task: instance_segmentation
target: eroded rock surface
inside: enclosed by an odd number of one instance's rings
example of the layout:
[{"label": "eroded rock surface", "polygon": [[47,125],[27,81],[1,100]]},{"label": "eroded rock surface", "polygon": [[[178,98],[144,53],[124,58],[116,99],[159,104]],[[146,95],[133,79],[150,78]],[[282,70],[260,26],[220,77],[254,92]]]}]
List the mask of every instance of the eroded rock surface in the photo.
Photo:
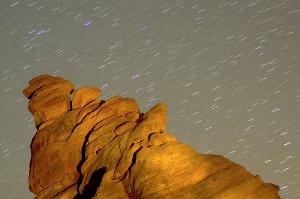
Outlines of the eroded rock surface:
[{"label": "eroded rock surface", "polygon": [[166,128],[166,116],[167,108],[166,104],[158,104],[145,113],[141,113],[138,104],[134,99],[115,96],[105,101],[98,98],[102,93],[99,88],[91,86],[83,87],[76,90],[71,82],[65,79],[48,75],[41,75],[31,80],[28,87],[22,91],[29,100],[29,108],[35,119],[37,130],[31,144],[31,156],[29,180],[29,189],[35,194],[37,199],[66,199],[73,198],[78,199],[117,198],[124,199],[128,198],[145,199],[160,198],[235,199],[278,199],[278,186],[268,183],[264,183],[260,177],[252,175],[243,167],[219,155],[207,154],[199,154],[191,146],[179,142]]}]

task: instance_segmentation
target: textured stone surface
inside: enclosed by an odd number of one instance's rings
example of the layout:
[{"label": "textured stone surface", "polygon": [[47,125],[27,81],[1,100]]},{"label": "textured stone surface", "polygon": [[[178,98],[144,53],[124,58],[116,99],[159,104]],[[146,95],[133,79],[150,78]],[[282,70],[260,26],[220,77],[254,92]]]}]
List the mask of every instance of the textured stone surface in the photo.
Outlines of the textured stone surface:
[{"label": "textured stone surface", "polygon": [[41,75],[31,80],[29,83],[30,84],[27,88],[23,90],[24,95],[30,99],[29,105],[28,106],[31,113],[33,114],[36,125],[40,125],[43,122],[50,120],[50,119],[70,110],[70,95],[74,88],[73,84],[69,81],[59,77],[54,77],[47,75]]},{"label": "textured stone surface", "polygon": [[115,96],[105,101],[97,98],[101,95],[101,90],[95,87],[83,87],[73,92],[73,84],[69,81],[62,78],[42,75],[31,80],[28,87],[22,92],[29,98],[29,109],[34,116],[37,127],[37,131],[31,143],[31,156],[29,180],[30,190],[35,194],[37,199],[58,198],[62,199],[73,198],[79,199],[116,198],[124,199],[129,198],[183,198],[238,199],[242,198],[269,199],[278,199],[278,186],[268,183],[264,183],[259,176],[254,176],[243,167],[219,155],[197,153],[193,148],[176,140],[175,136],[169,133],[166,127],[166,117],[167,107],[165,103],[158,104],[145,113],[140,112],[138,104],[134,99]]},{"label": "textured stone surface", "polygon": [[80,108],[84,106],[90,102],[94,101],[95,100],[101,95],[101,91],[99,88],[92,86],[86,86],[81,88],[80,88],[74,91],[76,92],[73,93],[72,104],[72,109],[75,109]]}]

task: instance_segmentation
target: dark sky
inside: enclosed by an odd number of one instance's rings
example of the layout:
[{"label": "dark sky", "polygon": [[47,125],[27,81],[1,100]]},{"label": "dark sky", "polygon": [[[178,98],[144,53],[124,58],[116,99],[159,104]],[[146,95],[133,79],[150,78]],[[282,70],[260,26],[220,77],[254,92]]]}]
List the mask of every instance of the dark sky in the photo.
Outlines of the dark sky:
[{"label": "dark sky", "polygon": [[28,189],[27,179],[30,156],[29,146],[35,131],[32,117],[27,108],[27,100],[22,94],[22,90],[34,76],[44,73],[61,76],[69,79],[79,86],[84,84],[95,85],[103,88],[103,98],[120,95],[136,98],[144,112],[158,102],[165,102],[169,104],[168,119],[168,129],[177,135],[179,140],[189,143],[202,153],[214,153],[221,154],[245,166],[253,173],[261,175],[264,180],[280,185],[282,199],[300,199],[300,158],[300,4],[300,0],[247,0],[243,1],[223,0],[127,0],[85,0],[22,0],[0,0],[0,58],[1,80],[0,85],[1,99],[0,164],[0,188],[1,198],[33,198]]}]

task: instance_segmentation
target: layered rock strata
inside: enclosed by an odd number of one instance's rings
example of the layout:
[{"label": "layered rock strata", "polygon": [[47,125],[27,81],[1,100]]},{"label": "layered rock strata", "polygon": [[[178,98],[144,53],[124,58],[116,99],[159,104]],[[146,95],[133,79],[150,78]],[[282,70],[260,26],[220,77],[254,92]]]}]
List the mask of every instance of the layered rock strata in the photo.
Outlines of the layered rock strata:
[{"label": "layered rock strata", "polygon": [[29,178],[29,189],[36,195],[35,199],[67,199],[71,198],[80,199],[117,198],[124,199],[128,198],[145,199],[165,198],[236,199],[275,199],[279,198],[277,186],[270,183],[264,183],[260,177],[252,175],[243,167],[219,155],[197,153],[191,146],[178,142],[175,137],[166,128],[166,116],[167,108],[166,104],[157,104],[146,113],[141,113],[138,104],[134,99],[117,96],[104,100],[99,99],[102,90],[93,86],[86,86],[74,90],[74,85],[69,81],[65,79],[48,75],[41,75],[31,80],[28,87],[22,92],[29,100],[29,110],[33,115],[37,130],[31,144],[31,156]]}]

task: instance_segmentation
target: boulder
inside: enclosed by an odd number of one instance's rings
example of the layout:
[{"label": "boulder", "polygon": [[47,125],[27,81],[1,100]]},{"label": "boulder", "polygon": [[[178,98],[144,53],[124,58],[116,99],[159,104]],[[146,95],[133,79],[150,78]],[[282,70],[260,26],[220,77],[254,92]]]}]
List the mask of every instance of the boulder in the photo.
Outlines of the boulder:
[{"label": "boulder", "polygon": [[278,199],[279,186],[270,183],[266,183],[257,175],[253,175],[242,166],[220,155],[210,154],[201,154],[189,145],[176,140],[175,136],[168,131],[166,125],[167,119],[167,105],[163,103],[157,104],[145,113],[141,113],[138,104],[134,99],[115,96],[105,100],[100,100],[101,90],[96,87],[90,86],[80,88],[74,91],[73,84],[65,79],[48,75],[41,75],[31,80],[28,87],[22,92],[29,100],[29,110],[34,115],[37,131],[31,142],[31,156],[29,176],[29,189],[36,195],[35,199],[96,199],[100,198],[131,199],[159,199],[163,198],[228,199]]},{"label": "boulder", "polygon": [[80,108],[93,101],[97,99],[101,94],[101,90],[98,88],[94,86],[86,86],[81,88],[80,88],[74,91],[72,101],[72,109],[75,109]]}]

